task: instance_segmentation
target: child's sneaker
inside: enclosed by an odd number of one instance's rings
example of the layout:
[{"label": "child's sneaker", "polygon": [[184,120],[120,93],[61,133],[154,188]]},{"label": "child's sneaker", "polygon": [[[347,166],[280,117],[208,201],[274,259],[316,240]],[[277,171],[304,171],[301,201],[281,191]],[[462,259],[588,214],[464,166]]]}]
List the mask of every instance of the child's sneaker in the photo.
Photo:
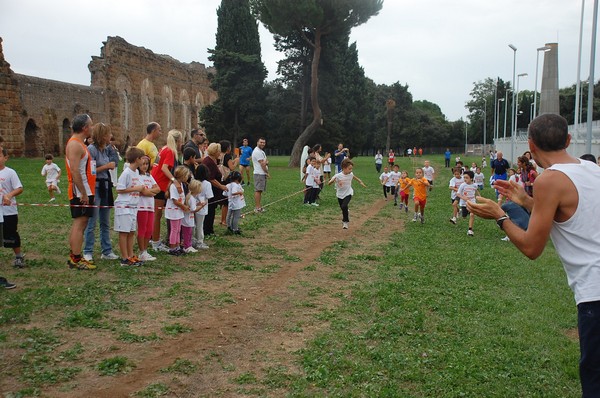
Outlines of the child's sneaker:
[{"label": "child's sneaker", "polygon": [[399,207],[400,212],[402,210],[403,210],[404,205],[405,204],[401,203],[398,205]]},{"label": "child's sneaker", "polygon": [[403,205],[405,206],[405,213],[408,213],[409,210],[407,205]]},{"label": "child's sneaker", "polygon": [[167,253],[170,255],[176,256],[180,256],[182,253],[179,248],[172,248],[174,249],[170,249]]},{"label": "child's sneaker", "polygon": [[139,258],[141,261],[155,261],[157,258],[151,255],[146,251],[140,253]]},{"label": "child's sneaker", "polygon": [[205,250],[209,249],[209,246],[204,243],[198,243],[198,244],[196,248],[200,250]]},{"label": "child's sneaker", "polygon": [[456,225],[457,221],[456,222],[456,217],[453,217],[448,220],[453,224]]},{"label": "child's sneaker", "polygon": [[120,262],[120,266],[125,267],[131,266],[132,265],[129,259],[125,258],[121,258]]},{"label": "child's sneaker", "polygon": [[507,236],[506,236],[500,240],[505,241],[507,242],[510,241],[510,238]]},{"label": "child's sneaker", "polygon": [[468,230],[467,235],[470,236],[474,236],[474,234],[473,230]]},{"label": "child's sneaker", "polygon": [[425,220],[424,222],[424,216],[421,214],[419,214],[419,216],[421,224],[424,224]]},{"label": "child's sneaker", "polygon": [[68,265],[70,269],[87,270],[92,270],[96,269],[96,267],[93,263],[88,261],[84,258],[82,258],[78,261],[74,261],[70,256],[66,264]]},{"label": "child's sneaker", "polygon": [[24,256],[17,256],[19,257],[15,257],[13,265],[14,268],[24,268],[25,266]]},{"label": "child's sneaker", "polygon": [[0,277],[0,287],[2,287],[5,289],[12,289],[16,287],[16,284],[9,282],[6,278],[2,277]]},{"label": "child's sneaker", "polygon": [[191,253],[196,253],[199,251],[194,248],[195,247],[189,246],[191,247],[185,248],[184,247],[183,251],[188,254]]},{"label": "child's sneaker", "polygon": [[143,261],[141,261],[138,257],[134,255],[135,256],[133,256],[127,259],[130,261],[132,267],[133,266],[139,266],[143,265]]},{"label": "child's sneaker", "polygon": [[348,229],[349,225],[348,222],[343,222],[343,227],[341,228],[345,229]]},{"label": "child's sneaker", "polygon": [[418,218],[418,213],[415,213],[413,218],[412,221],[412,222],[416,222]]},{"label": "child's sneaker", "polygon": [[57,198],[53,197],[49,199],[49,203],[50,203],[56,200],[56,199]]}]

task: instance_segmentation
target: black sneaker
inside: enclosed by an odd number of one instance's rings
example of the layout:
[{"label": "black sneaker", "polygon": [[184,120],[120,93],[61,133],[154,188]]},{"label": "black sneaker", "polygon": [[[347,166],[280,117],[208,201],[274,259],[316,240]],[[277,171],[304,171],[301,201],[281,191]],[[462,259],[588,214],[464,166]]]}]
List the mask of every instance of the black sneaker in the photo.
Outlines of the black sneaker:
[{"label": "black sneaker", "polygon": [[173,248],[168,251],[167,254],[175,256],[180,256],[181,254],[179,248]]},{"label": "black sneaker", "polygon": [[25,266],[24,254],[23,256],[15,257],[13,265],[14,268],[24,268]]},{"label": "black sneaker", "polygon": [[0,286],[5,288],[6,289],[12,289],[16,287],[16,284],[14,284],[10,282],[5,278],[4,277],[0,277]]}]

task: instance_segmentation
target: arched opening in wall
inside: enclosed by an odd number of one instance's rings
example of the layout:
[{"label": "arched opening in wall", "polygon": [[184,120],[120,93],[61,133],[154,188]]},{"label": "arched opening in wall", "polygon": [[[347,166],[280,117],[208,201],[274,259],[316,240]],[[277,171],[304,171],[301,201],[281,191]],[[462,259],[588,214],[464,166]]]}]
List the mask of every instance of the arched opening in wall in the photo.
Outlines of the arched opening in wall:
[{"label": "arched opening in wall", "polygon": [[62,149],[61,153],[64,153],[64,149],[66,148],[66,145],[71,136],[71,123],[69,119],[65,118],[62,123],[62,132],[61,130],[62,137],[62,141],[61,139],[62,145]]},{"label": "arched opening in wall", "polygon": [[40,142],[39,135],[40,128],[38,127],[36,123],[33,119],[29,119],[26,124],[25,131],[25,152],[24,150],[25,157],[40,157],[40,151],[38,147],[38,143]]}]

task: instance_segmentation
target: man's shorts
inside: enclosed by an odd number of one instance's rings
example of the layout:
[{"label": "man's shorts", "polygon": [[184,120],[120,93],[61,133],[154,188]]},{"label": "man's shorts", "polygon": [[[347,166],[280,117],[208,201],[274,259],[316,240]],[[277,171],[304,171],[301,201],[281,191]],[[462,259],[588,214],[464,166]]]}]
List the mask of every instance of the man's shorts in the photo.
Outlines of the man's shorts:
[{"label": "man's shorts", "polygon": [[154,197],[155,200],[166,200],[165,193],[164,191],[159,191]]},{"label": "man's shorts", "polygon": [[[72,207],[82,205],[79,196],[70,200],[71,208],[71,214],[72,218],[87,217],[91,217],[93,214],[94,207]],[[88,197],[89,199],[89,204],[94,204],[94,195],[92,195]]]},{"label": "man's shorts", "polygon": [[255,192],[265,192],[266,190],[267,180],[267,176],[262,174],[254,174],[254,184]]},{"label": "man's shorts", "polygon": [[461,212],[461,216],[464,218],[466,218],[469,214],[468,210],[466,206],[461,206],[460,208]]},{"label": "man's shorts", "polygon": [[137,214],[135,213],[133,214],[129,214],[115,215],[114,224],[114,230],[118,232],[129,233],[137,230]]},{"label": "man's shorts", "polygon": [[18,214],[13,215],[4,215],[3,232],[3,246],[6,248],[16,248],[21,246],[20,236],[17,230],[18,224]]}]

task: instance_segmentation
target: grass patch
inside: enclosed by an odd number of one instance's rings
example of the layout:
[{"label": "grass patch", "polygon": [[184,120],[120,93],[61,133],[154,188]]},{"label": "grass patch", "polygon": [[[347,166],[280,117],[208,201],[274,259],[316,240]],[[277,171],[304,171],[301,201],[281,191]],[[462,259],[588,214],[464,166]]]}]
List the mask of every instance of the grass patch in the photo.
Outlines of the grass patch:
[{"label": "grass patch", "polygon": [[111,358],[107,358],[103,360],[97,365],[97,369],[101,376],[113,376],[119,374],[124,374],[129,372],[135,368],[135,364],[127,358],[123,356],[116,356]]}]

